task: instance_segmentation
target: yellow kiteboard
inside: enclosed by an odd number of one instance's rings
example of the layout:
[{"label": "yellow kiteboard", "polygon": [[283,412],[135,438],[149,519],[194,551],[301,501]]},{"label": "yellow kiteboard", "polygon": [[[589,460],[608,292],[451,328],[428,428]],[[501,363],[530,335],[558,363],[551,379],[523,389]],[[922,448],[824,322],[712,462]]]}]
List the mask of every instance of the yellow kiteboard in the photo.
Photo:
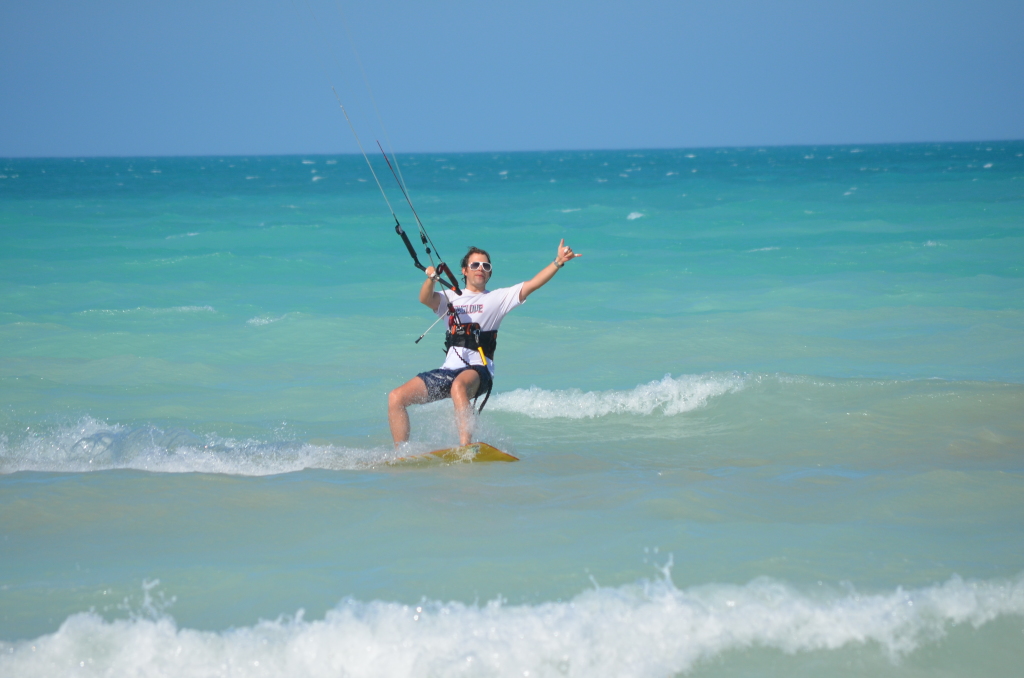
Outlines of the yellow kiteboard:
[{"label": "yellow kiteboard", "polygon": [[464,446],[441,449],[424,454],[400,458],[387,463],[391,465],[400,465],[436,462],[456,463],[461,462],[511,462],[518,461],[518,458],[502,451],[486,443],[477,442]]}]

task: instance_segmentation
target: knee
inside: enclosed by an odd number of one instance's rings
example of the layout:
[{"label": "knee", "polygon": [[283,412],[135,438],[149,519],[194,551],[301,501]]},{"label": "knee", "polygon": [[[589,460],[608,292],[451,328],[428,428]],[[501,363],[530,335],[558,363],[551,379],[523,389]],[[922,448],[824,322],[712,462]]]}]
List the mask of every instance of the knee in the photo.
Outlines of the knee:
[{"label": "knee", "polygon": [[388,393],[388,402],[389,408],[400,407],[404,407],[406,404],[399,388],[393,390]]}]

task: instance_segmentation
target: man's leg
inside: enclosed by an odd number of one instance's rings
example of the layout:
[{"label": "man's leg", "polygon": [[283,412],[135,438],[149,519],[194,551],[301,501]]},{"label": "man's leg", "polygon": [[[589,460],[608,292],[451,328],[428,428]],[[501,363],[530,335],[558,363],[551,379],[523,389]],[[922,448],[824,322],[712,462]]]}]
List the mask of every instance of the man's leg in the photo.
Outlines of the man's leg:
[{"label": "man's leg", "polygon": [[410,433],[410,425],[407,407],[412,404],[420,404],[428,402],[428,391],[423,379],[417,376],[390,392],[388,398],[388,418],[391,432],[396,448],[402,443],[408,441]]},{"label": "man's leg", "polygon": [[465,369],[453,381],[451,389],[451,396],[455,409],[456,422],[458,427],[461,445],[466,445],[472,442],[473,427],[474,423],[473,408],[470,401],[477,393],[480,383],[480,377],[475,369]]}]

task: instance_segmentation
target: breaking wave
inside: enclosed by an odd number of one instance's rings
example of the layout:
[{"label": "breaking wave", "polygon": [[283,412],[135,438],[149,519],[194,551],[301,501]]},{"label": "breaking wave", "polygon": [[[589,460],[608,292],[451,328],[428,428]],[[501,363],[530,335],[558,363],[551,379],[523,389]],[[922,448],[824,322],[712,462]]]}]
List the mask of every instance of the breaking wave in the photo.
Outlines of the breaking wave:
[{"label": "breaking wave", "polygon": [[535,418],[568,418],[572,419],[593,418],[616,414],[649,415],[659,412],[668,417],[703,407],[712,398],[743,389],[747,379],[739,374],[725,375],[717,374],[672,376],[667,373],[664,378],[644,384],[627,391],[610,390],[597,392],[574,389],[552,391],[538,388],[520,389],[496,395],[488,406],[493,411],[513,412]]},{"label": "breaking wave", "polygon": [[[663,577],[617,588],[594,588],[565,601],[513,606],[499,599],[482,605],[433,602],[409,605],[394,602],[345,600],[319,620],[305,621],[301,609],[296,615],[216,632],[183,628],[151,604],[129,619],[107,620],[93,612],[71,615],[55,633],[28,640],[0,643],[0,674],[28,678],[72,673],[79,676],[183,676],[187,675],[400,677],[405,676],[513,676],[660,677],[687,672],[699,663],[756,647],[796,653],[847,648],[886,656],[894,662],[925,644],[939,640],[954,626],[968,624],[977,628],[1000,617],[1024,615],[1024,575],[1010,580],[965,581],[957,576],[935,586],[873,594],[824,587],[805,592],[778,580],[758,578],[745,585],[710,584],[682,590],[673,585],[667,565]],[[145,583],[147,599],[153,583]]]},{"label": "breaking wave", "polygon": [[394,460],[399,456],[429,451],[429,445],[421,449],[414,443],[400,454],[391,447],[357,448],[334,444],[327,440],[269,442],[251,439],[241,440],[210,435],[201,436],[185,428],[133,427],[112,425],[86,416],[76,424],[38,433],[33,432],[14,443],[0,435],[0,473],[12,473],[20,471],[75,472],[126,469],[174,473],[200,472],[256,476],[293,472],[309,468],[344,470],[371,468]]}]

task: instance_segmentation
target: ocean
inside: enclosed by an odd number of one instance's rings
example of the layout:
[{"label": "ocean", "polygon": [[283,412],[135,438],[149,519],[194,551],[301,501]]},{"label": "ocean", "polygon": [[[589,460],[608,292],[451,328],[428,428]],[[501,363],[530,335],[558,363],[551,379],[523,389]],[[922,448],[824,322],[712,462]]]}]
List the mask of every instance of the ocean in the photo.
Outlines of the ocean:
[{"label": "ocean", "polygon": [[[553,259],[560,238],[582,254],[503,320],[498,343],[494,393],[477,422],[478,437],[521,458],[519,462],[397,466],[386,420],[386,394],[419,372],[441,366],[443,333],[436,328],[414,344],[435,318],[416,299],[421,282],[362,156],[0,159],[0,676],[1008,676],[1024,662],[1024,141],[980,143],[407,155],[398,158],[415,207],[445,260],[455,265],[470,244],[492,253],[492,289],[527,280]],[[424,452],[458,442],[449,401],[412,408],[412,452]],[[415,222],[387,173],[381,177],[406,231],[416,234]]]}]

